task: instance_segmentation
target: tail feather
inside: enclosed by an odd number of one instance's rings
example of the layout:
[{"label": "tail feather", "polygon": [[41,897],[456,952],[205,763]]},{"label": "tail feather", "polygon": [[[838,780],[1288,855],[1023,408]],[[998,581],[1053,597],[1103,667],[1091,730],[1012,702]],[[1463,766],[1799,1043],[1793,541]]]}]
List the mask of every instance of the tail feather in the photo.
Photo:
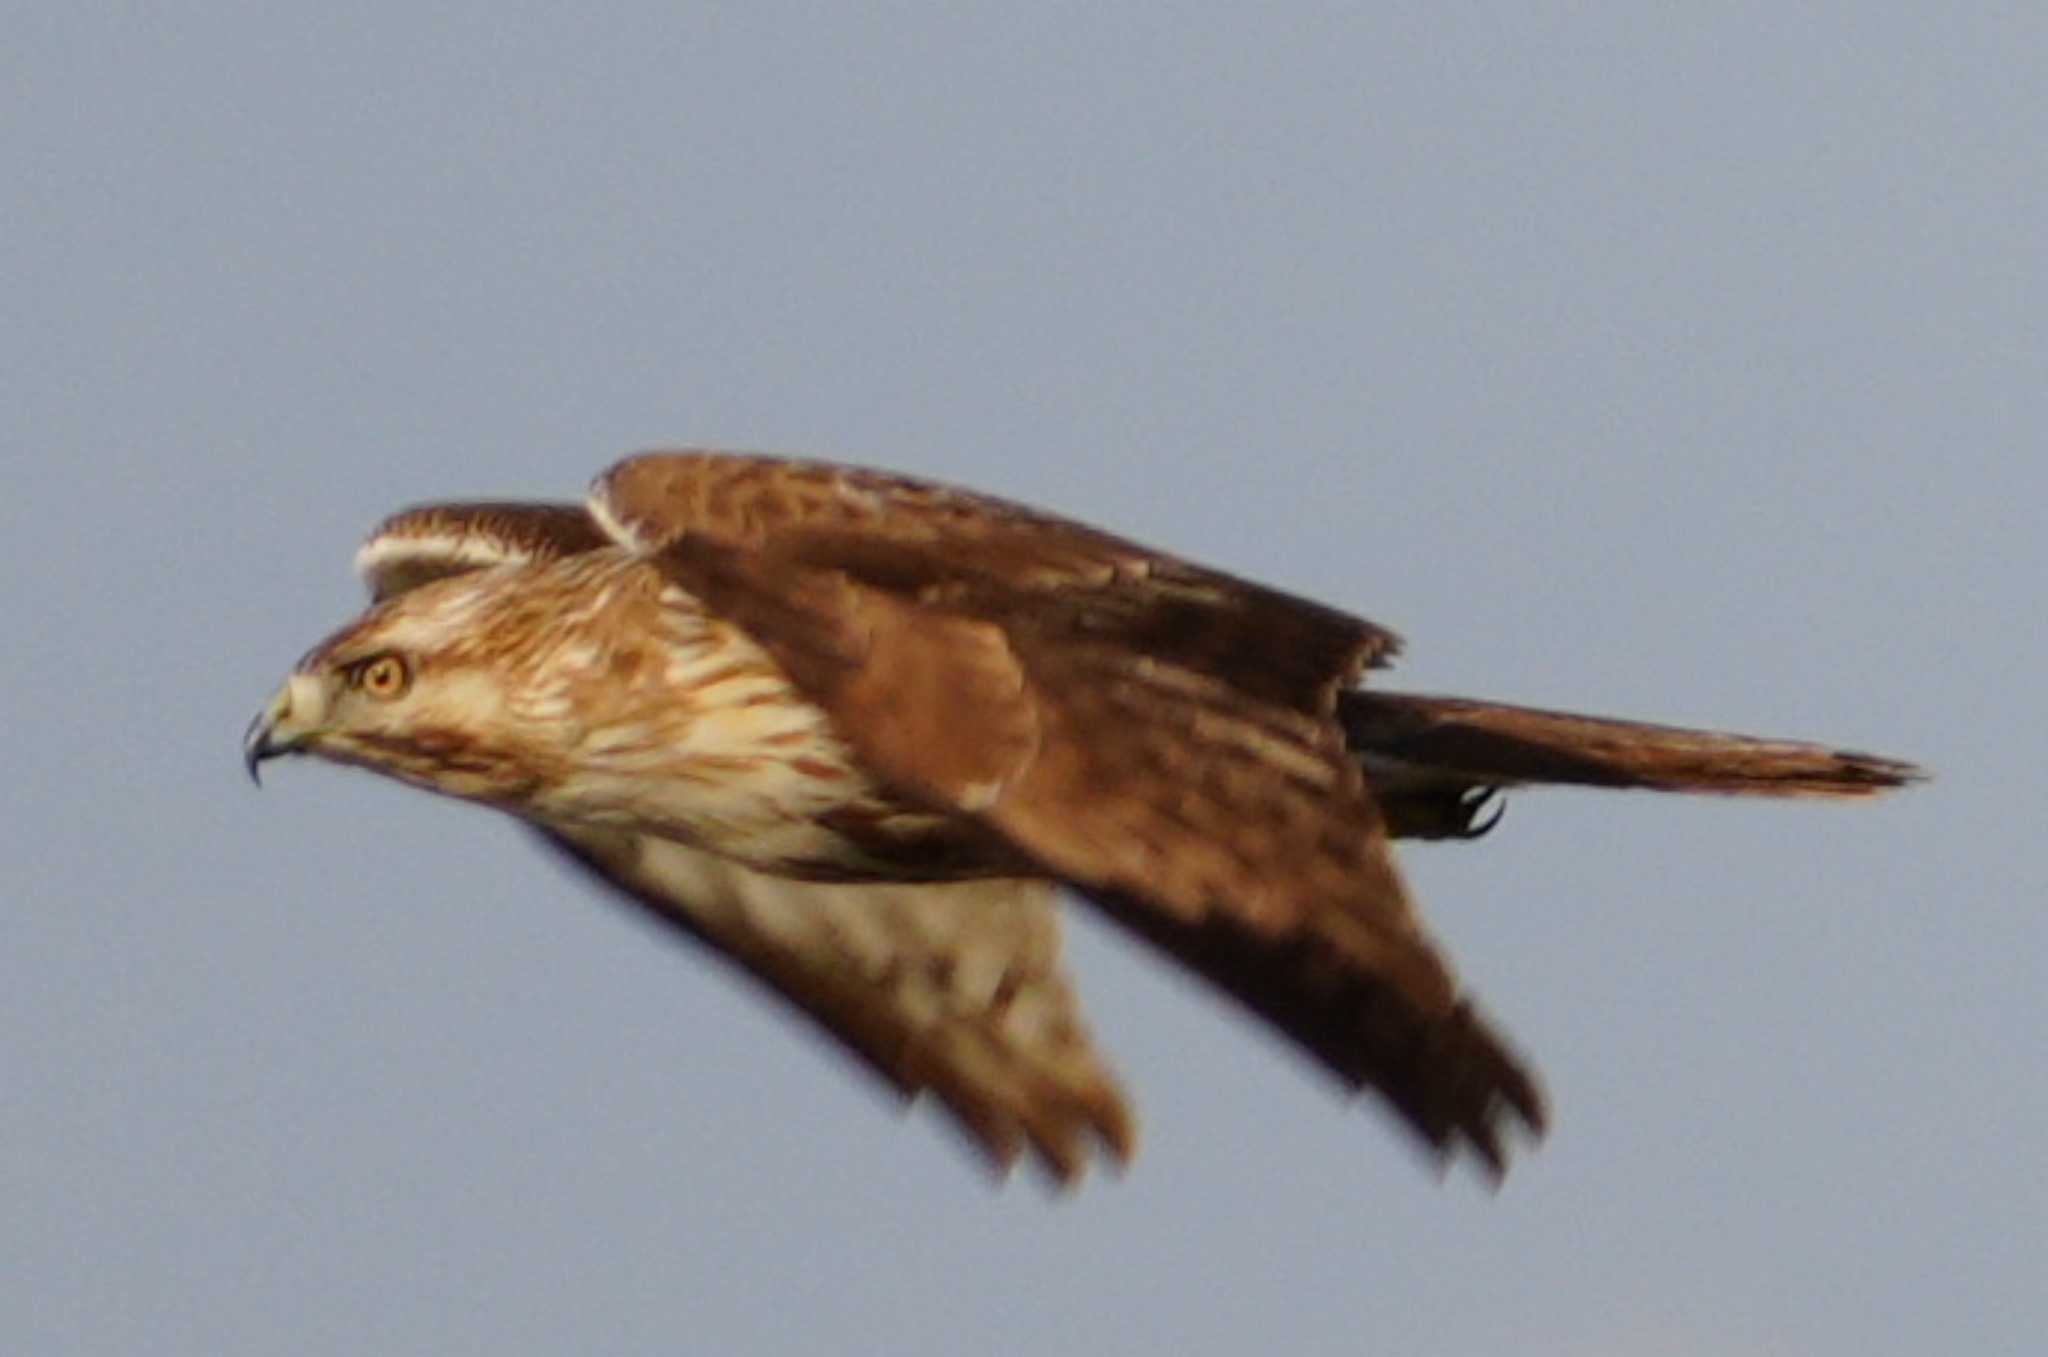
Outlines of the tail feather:
[{"label": "tail feather", "polygon": [[[1418,819],[1428,824],[1448,806],[1476,805],[1469,790],[1532,783],[1551,783],[1779,797],[1852,798],[1879,794],[1925,777],[1913,764],[1870,754],[1816,745],[1535,709],[1466,699],[1353,690],[1340,695],[1338,713],[1350,748],[1364,762],[1383,801],[1415,795]],[[1390,805],[1390,816],[1400,827],[1401,808]]]}]

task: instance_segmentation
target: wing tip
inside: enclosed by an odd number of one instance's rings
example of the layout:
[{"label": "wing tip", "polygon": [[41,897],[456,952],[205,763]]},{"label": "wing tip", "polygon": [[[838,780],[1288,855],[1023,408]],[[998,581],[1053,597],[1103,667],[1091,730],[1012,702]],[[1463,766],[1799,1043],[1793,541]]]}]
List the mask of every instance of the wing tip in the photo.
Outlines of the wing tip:
[{"label": "wing tip", "polygon": [[928,1092],[946,1107],[946,1121],[963,1140],[997,1186],[1006,1185],[1027,1155],[1054,1193],[1064,1196],[1078,1192],[1093,1165],[1103,1161],[1119,1173],[1128,1168],[1136,1153],[1135,1123],[1127,1103],[1113,1084],[1077,1091],[1045,1086],[1004,1105],[992,1096],[972,1096],[969,1091],[928,1082],[905,1097],[910,1104]]},{"label": "wing tip", "polygon": [[1443,1177],[1454,1163],[1468,1158],[1495,1191],[1504,1183],[1517,1145],[1535,1146],[1550,1124],[1547,1100],[1535,1077],[1467,1001],[1460,1001],[1433,1022],[1431,1031],[1404,1061],[1384,1066],[1375,1074],[1358,1073],[1358,1087],[1374,1090],[1398,1117]]}]

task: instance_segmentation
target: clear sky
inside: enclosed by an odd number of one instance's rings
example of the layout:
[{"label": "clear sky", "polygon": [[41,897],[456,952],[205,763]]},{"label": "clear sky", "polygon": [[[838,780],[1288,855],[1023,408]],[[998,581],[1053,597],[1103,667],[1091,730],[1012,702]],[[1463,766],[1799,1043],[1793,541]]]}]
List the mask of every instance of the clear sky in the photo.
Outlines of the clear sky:
[{"label": "clear sky", "polygon": [[[2042,591],[2048,576],[2048,20],[2037,6],[1881,4],[1663,6],[485,5],[12,5],[0,56],[0,563],[8,609],[0,978],[0,1351],[165,1353],[574,1352],[1833,1354],[2037,1353],[2048,1328],[2048,1034]],[[1821,738],[1925,760],[1938,782],[1870,807],[1731,805],[1587,792],[1519,795],[1484,844],[1408,849],[1411,878],[1475,993],[1544,1071],[1556,1125],[1495,1195],[1467,1171],[1438,1180],[1380,1116],[1090,917],[1071,945],[1096,1028],[1139,1097],[1146,1143],[1135,1168],[1059,1200],[1026,1173],[996,1191],[931,1112],[909,1114],[719,969],[600,900],[494,816],[351,773],[295,764],[252,792],[237,761],[241,729],[300,651],[359,608],[347,561],[362,531],[404,502],[476,494],[569,497],[624,451],[687,442],[799,452],[949,477],[1048,505],[1374,617],[1410,639],[1397,684]]]}]

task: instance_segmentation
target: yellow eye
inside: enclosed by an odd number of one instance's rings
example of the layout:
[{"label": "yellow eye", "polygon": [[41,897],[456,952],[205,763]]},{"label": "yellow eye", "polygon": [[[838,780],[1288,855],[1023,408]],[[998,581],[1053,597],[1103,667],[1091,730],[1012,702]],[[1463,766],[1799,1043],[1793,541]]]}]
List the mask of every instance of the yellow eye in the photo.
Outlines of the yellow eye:
[{"label": "yellow eye", "polygon": [[379,700],[394,700],[406,691],[410,683],[410,673],[404,660],[395,653],[385,653],[359,663],[350,670],[351,685]]}]

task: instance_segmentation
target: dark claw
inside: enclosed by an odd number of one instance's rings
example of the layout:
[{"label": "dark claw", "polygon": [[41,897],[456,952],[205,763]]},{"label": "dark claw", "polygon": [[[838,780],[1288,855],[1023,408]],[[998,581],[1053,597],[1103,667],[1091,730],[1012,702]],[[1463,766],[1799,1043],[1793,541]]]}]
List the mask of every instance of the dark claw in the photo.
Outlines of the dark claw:
[{"label": "dark claw", "polygon": [[[1465,817],[1463,826],[1457,831],[1456,837],[1469,840],[1482,837],[1490,832],[1500,823],[1505,811],[1505,798],[1500,788],[1492,786],[1477,786],[1460,793],[1459,804],[1461,814]],[[1491,802],[1491,813],[1481,823],[1477,818],[1488,806]]]}]

